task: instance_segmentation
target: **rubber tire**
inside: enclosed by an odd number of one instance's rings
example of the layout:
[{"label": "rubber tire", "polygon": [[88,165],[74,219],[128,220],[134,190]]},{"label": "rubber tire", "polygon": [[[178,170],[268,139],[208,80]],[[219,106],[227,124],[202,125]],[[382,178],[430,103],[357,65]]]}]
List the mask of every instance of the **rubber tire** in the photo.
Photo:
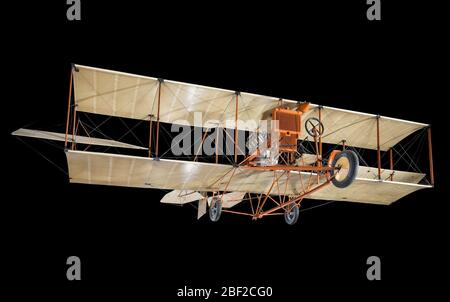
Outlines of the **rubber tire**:
[{"label": "rubber tire", "polygon": [[[339,188],[345,188],[352,184],[358,173],[359,163],[359,159],[356,153],[352,151],[348,150],[345,150],[337,154],[333,160],[331,167],[335,168],[337,162],[340,158],[345,157],[348,159],[349,163],[349,170],[346,178],[342,180],[338,180],[334,177],[332,180],[333,185]],[[334,174],[334,169],[332,169],[330,173],[332,177]]]},{"label": "rubber tire", "polygon": [[[297,204],[295,204],[290,210],[285,212],[284,214],[285,222],[289,225],[294,225],[298,221],[300,210],[299,212],[299,208]],[[292,212],[294,217],[291,218],[291,214]]]},{"label": "rubber tire", "polygon": [[209,217],[211,221],[216,222],[220,219],[221,214],[222,210],[222,204],[220,198],[218,199],[214,198],[211,202],[211,204],[209,208]]}]

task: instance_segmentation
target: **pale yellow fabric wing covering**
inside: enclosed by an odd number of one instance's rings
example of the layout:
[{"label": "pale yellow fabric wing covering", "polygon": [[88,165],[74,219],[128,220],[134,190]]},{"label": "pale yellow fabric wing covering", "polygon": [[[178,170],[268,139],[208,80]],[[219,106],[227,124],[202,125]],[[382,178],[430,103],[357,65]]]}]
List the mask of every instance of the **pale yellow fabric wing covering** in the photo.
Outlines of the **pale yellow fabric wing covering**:
[{"label": "pale yellow fabric wing covering", "polygon": [[[202,192],[224,190],[227,186],[227,191],[259,193],[267,192],[273,181],[273,172],[263,171],[257,171],[225,165],[163,159],[157,160],[150,158],[101,153],[68,150],[66,153],[68,162],[70,181],[74,183],[79,183],[133,187],[178,190],[188,190]],[[330,200],[336,200],[383,204],[389,204],[417,190],[431,187],[417,183],[423,178],[424,174],[419,173],[396,171],[394,175],[394,181],[389,181],[388,178],[391,172],[383,169],[383,181],[374,179],[376,174],[374,168],[360,167],[360,171],[354,183],[346,189],[338,189],[331,185],[308,196],[308,198]],[[301,194],[304,189],[301,183],[307,183],[310,178],[310,173],[291,172],[289,179],[283,176],[279,181],[279,187],[284,189],[272,191],[272,195]],[[230,181],[233,169],[237,169],[234,174]]]},{"label": "pale yellow fabric wing covering", "polygon": [[[77,110],[91,113],[144,120],[155,119],[158,111],[158,98],[160,98],[160,122],[207,127],[215,120],[220,127],[235,128],[236,108],[236,100],[238,107],[238,118],[242,122],[237,124],[237,129],[255,131],[258,127],[258,121],[268,119],[272,110],[281,104],[279,98],[265,96],[242,92],[237,98],[234,91],[166,80],[162,82],[160,92],[158,79],[85,66],[77,65],[74,72],[74,95]],[[347,146],[352,146],[360,148],[377,149],[376,115],[323,106],[322,108],[321,119],[325,129],[322,140],[324,143],[339,144],[345,139]],[[387,150],[399,142],[404,138],[418,130],[429,125],[381,116],[379,120],[380,132],[380,150]],[[319,105],[311,104],[311,110],[303,116],[302,128],[305,120],[310,117],[318,117]],[[298,105],[296,101],[283,99],[282,104],[287,107],[294,108]],[[194,112],[201,112],[201,119],[195,120]],[[311,140],[304,130],[301,137]]]}]

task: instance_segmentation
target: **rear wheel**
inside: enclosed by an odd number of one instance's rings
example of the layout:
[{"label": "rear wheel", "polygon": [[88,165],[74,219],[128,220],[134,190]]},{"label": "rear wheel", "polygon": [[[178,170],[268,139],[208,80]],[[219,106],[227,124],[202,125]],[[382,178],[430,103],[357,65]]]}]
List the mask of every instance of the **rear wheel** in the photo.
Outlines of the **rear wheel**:
[{"label": "rear wheel", "polygon": [[293,225],[297,222],[299,215],[299,208],[297,204],[295,204],[288,206],[288,207],[284,214],[285,222],[289,225]]},{"label": "rear wheel", "polygon": [[358,172],[359,164],[359,160],[357,155],[355,152],[348,150],[344,150],[336,155],[332,163],[331,167],[333,168],[330,173],[333,177],[332,182],[336,187],[340,188],[344,188],[349,186],[355,179]]},{"label": "rear wheel", "polygon": [[211,221],[216,222],[220,219],[221,214],[222,210],[222,206],[221,199],[216,197],[214,197],[211,202],[209,209],[209,217]]}]

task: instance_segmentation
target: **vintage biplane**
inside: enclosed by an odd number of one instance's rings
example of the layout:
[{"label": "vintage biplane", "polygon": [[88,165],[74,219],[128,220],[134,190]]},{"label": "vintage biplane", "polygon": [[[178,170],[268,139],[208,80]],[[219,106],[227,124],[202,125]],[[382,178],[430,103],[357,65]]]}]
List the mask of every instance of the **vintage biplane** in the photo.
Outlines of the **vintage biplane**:
[{"label": "vintage biplane", "polygon": [[[12,133],[18,136],[31,137],[64,142],[70,182],[75,183],[170,190],[160,201],[164,203],[179,204],[198,202],[198,219],[207,212],[212,221],[217,221],[223,213],[245,215],[255,220],[271,215],[283,215],[287,224],[294,224],[298,220],[301,202],[306,199],[355,202],[388,205],[411,193],[434,185],[431,133],[430,125],[426,124],[284,99],[208,87],[73,64],[70,75],[70,85],[65,133],[60,133],[22,128]],[[193,158],[175,159],[161,152],[161,124],[181,124],[194,127],[194,112],[202,112],[202,124],[196,126],[202,130],[200,146],[211,137],[222,135],[232,141],[233,156],[227,157],[224,164],[223,155],[216,154],[206,159],[195,153]],[[148,144],[140,145],[113,139],[99,131],[99,125],[89,125],[81,120],[88,115],[143,121],[147,132]],[[411,150],[413,134],[423,137],[427,144],[429,177],[419,169],[407,152]],[[363,154],[372,151],[377,162],[372,168],[366,163]],[[406,158],[408,164],[404,170],[394,170],[400,160]],[[107,151],[92,151],[92,146],[104,146]],[[271,121],[270,127],[262,129],[260,121]],[[245,147],[239,146],[239,139],[246,138]],[[134,151],[134,155],[124,154],[124,150]],[[389,164],[383,164],[382,158],[387,158]],[[250,120],[256,123],[240,123]],[[116,153],[108,150],[123,150]],[[218,149],[218,139],[214,144]]]}]

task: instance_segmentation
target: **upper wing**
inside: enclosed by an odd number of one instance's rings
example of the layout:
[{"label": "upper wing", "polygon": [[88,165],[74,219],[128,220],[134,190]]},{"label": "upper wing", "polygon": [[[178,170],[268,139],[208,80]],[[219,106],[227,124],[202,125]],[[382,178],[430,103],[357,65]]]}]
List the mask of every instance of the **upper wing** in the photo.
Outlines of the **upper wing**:
[{"label": "upper wing", "polygon": [[[146,120],[151,116],[156,117],[158,113],[158,98],[160,106],[159,111],[161,122],[201,126],[208,122],[216,121],[222,127],[234,128],[236,116],[236,101],[238,106],[238,118],[244,121],[261,120],[264,114],[277,106],[280,99],[247,93],[242,93],[237,97],[235,91],[165,80],[161,84],[160,92],[158,79],[102,69],[76,65],[76,71],[74,71],[74,85],[76,109],[81,111],[106,115]],[[256,123],[241,124],[237,128],[244,130],[255,130],[259,127]],[[195,120],[194,112],[202,112],[202,119]]]},{"label": "upper wing", "polygon": [[[332,144],[340,144],[344,139],[346,145],[356,147],[376,150],[378,145],[377,138],[377,118],[379,126],[380,150],[386,151],[398,143],[403,139],[413,133],[430,125],[420,123],[387,117],[341,109],[324,106],[321,109],[320,118],[324,126],[324,132],[322,136],[322,142]],[[302,116],[303,120],[313,117],[319,118],[319,106],[312,104],[312,108]],[[307,139],[312,140],[312,138]]]},{"label": "upper wing", "polygon": [[[74,78],[74,90],[76,110],[106,115],[146,120],[157,116],[159,103],[160,121],[185,125],[205,126],[209,127],[213,121],[222,127],[235,128],[236,110],[237,105],[237,118],[242,122],[237,125],[237,129],[253,131],[259,128],[258,121],[269,118],[271,111],[280,105],[280,99],[271,97],[247,93],[241,93],[238,97],[234,91],[172,81],[164,80],[160,86],[157,78],[147,77],[85,66],[75,65]],[[321,119],[325,129],[322,139],[324,143],[338,144],[345,140],[347,145],[362,148],[377,149],[377,115],[345,110],[323,106],[321,110]],[[429,125],[380,116],[379,121],[380,131],[380,150],[387,150],[412,133]],[[309,111],[302,117],[303,121],[310,117],[319,117],[319,106],[312,104]],[[296,101],[283,99],[283,105],[292,108],[298,106]],[[203,116],[195,118],[195,112],[201,112]],[[303,130],[303,137],[307,136]]]}]

